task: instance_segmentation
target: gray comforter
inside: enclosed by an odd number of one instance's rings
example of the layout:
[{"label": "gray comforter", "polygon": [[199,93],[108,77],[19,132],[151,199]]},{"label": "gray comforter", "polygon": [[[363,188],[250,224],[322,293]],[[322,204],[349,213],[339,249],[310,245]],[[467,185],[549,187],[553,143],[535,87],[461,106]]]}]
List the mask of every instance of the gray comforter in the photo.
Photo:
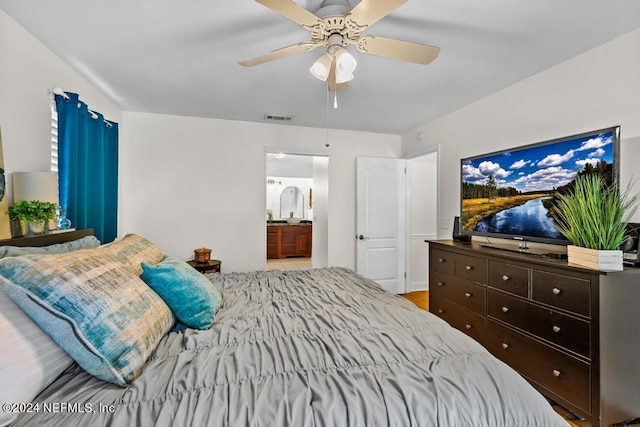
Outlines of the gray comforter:
[{"label": "gray comforter", "polygon": [[187,330],[165,336],[141,377],[125,389],[96,380],[74,365],[37,398],[38,411],[21,415],[14,425],[113,426],[454,426],[563,426],[567,425],[527,382],[473,340],[402,298],[389,294],[376,284],[340,267],[304,271],[215,274],[208,277],[223,293],[224,304],[211,329],[206,331]]}]

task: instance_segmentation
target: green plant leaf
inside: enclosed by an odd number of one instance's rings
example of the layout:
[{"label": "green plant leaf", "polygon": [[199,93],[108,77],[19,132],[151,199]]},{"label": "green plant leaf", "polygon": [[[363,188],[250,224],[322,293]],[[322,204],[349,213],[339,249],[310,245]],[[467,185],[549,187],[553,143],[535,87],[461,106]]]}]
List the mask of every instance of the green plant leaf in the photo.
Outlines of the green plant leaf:
[{"label": "green plant leaf", "polygon": [[15,203],[8,208],[8,212],[11,219],[31,221],[40,220],[52,220],[56,218],[60,209],[59,205],[55,203],[40,201],[36,200],[32,201],[28,201],[22,200]]},{"label": "green plant leaf", "polygon": [[580,176],[575,180],[573,190],[565,194],[556,194],[557,204],[552,214],[556,222],[556,227],[573,245],[600,250],[616,250],[625,242],[627,225],[637,208],[638,194],[631,195],[631,185],[622,193],[617,185],[608,185],[603,177],[598,174]]}]

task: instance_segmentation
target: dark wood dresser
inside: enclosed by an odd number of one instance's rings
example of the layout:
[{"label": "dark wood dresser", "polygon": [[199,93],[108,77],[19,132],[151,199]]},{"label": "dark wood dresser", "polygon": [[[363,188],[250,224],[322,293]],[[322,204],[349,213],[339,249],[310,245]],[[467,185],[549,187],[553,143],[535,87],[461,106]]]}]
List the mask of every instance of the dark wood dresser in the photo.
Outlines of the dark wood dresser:
[{"label": "dark wood dresser", "polygon": [[531,382],[539,391],[597,426],[605,426],[640,416],[640,273],[640,269],[626,269],[622,272],[606,273],[568,265],[566,261],[553,258],[484,247],[476,243],[437,241],[429,243],[429,306],[431,311],[482,344],[494,355],[512,367]]}]

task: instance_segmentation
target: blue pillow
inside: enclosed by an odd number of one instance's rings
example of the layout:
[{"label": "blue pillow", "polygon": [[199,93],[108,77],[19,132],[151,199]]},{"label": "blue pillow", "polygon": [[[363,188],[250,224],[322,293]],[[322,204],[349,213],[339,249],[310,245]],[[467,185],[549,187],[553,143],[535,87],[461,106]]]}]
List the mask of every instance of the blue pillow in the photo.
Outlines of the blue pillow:
[{"label": "blue pillow", "polygon": [[200,329],[207,329],[212,326],[214,317],[222,305],[222,296],[215,286],[203,275],[183,261],[173,257],[167,256],[158,265],[154,266],[142,262],[143,272],[141,276],[142,280],[160,296],[170,308],[177,320],[191,328]]},{"label": "blue pillow", "polygon": [[29,247],[7,246],[0,246],[0,258],[11,257],[34,254],[54,254],[70,252],[82,249],[90,249],[99,247],[102,243],[94,236],[87,236],[76,240],[42,247]]},{"label": "blue pillow", "polygon": [[124,387],[141,374],[146,362],[163,336],[167,334],[174,322],[174,318],[168,306],[128,267],[122,264],[112,255],[99,248],[52,255],[37,254],[6,258],[0,261],[0,284],[7,295],[87,372],[101,379]]}]

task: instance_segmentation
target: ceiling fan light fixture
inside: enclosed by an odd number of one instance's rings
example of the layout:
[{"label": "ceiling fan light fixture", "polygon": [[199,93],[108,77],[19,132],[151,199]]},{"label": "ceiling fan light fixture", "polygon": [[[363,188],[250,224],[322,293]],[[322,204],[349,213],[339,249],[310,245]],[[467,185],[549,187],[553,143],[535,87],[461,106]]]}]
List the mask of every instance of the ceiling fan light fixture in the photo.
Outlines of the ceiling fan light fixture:
[{"label": "ceiling fan light fixture", "polygon": [[335,58],[336,62],[336,83],[342,83],[347,82],[353,79],[354,75],[353,73],[357,66],[357,63],[355,59],[347,50],[340,46],[334,53]]},{"label": "ceiling fan light fixture", "polygon": [[336,84],[340,84],[348,82],[354,79],[354,74],[347,71],[341,71],[343,72],[336,71]]},{"label": "ceiling fan light fixture", "polygon": [[330,54],[326,53],[326,52],[317,59],[314,63],[309,70],[312,75],[318,79],[322,81],[326,81],[329,75],[333,59]]}]

